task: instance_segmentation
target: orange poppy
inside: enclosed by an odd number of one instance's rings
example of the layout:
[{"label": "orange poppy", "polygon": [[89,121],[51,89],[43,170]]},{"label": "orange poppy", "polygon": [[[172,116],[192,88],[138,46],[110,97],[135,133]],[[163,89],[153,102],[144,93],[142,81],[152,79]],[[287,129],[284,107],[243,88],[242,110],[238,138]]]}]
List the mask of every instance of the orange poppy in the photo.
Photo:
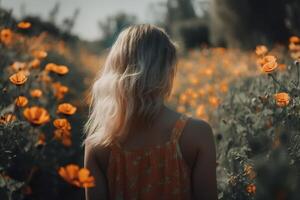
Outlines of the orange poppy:
[{"label": "orange poppy", "polygon": [[41,125],[48,122],[50,120],[50,116],[47,110],[41,107],[36,106],[32,106],[34,107],[26,108],[24,109],[23,114],[26,119],[33,124],[37,125]]},{"label": "orange poppy", "polygon": [[70,164],[64,167],[60,167],[58,171],[58,174],[67,182],[78,187],[85,187],[83,188],[94,187],[95,185],[95,181],[94,177],[90,175],[90,171],[89,170],[85,168],[81,168],[81,170],[78,165],[72,164]]},{"label": "orange poppy", "polygon": [[262,56],[266,54],[268,51],[267,47],[263,45],[258,45],[260,46],[257,46],[255,51],[258,56]]},{"label": "orange poppy", "polygon": [[11,123],[12,122],[16,120],[16,116],[10,113],[9,113],[2,115],[0,118],[0,123],[5,124]]},{"label": "orange poppy", "polygon": [[213,96],[211,97],[209,97],[209,101],[210,105],[212,105],[214,107],[218,107],[219,103],[220,103],[218,98]]},{"label": "orange poppy", "polygon": [[290,40],[289,38],[290,43],[300,43],[300,38],[296,36],[292,36],[291,38],[290,36]]},{"label": "orange poppy", "polygon": [[262,71],[264,71],[266,73],[270,73],[274,71],[278,66],[278,64],[275,56],[269,55],[270,56],[265,56],[263,59],[259,60],[259,62],[261,66]]},{"label": "orange poppy", "polygon": [[37,98],[41,97],[43,93],[42,90],[38,89],[34,89],[30,91],[30,95],[35,98]]},{"label": "orange poppy", "polygon": [[282,92],[280,93],[278,93],[274,95],[274,97],[276,101],[277,106],[282,107],[284,107],[288,105],[290,101],[290,97],[288,93]]},{"label": "orange poppy", "polygon": [[22,21],[23,22],[19,22],[17,26],[19,27],[17,28],[23,29],[27,29],[31,27],[31,23],[30,22]]},{"label": "orange poppy", "polygon": [[46,51],[40,50],[34,50],[36,51],[32,51],[34,52],[32,53],[35,58],[40,59],[46,58],[48,54],[47,53]]},{"label": "orange poppy", "polygon": [[65,86],[58,82],[56,82],[52,84],[53,88],[54,88],[55,92],[54,94],[57,99],[62,99],[64,96],[69,90],[70,89],[66,86]]},{"label": "orange poppy", "polygon": [[68,147],[72,145],[71,134],[71,132],[69,130],[65,129],[56,129],[54,132],[54,139],[59,140],[63,145]]},{"label": "orange poppy", "polygon": [[249,184],[248,186],[247,184],[246,191],[251,194],[255,194],[256,192],[256,186],[253,184]]},{"label": "orange poppy", "polygon": [[77,108],[69,103],[61,103],[63,104],[59,104],[58,107],[57,111],[58,113],[62,113],[68,115],[72,115],[76,112]]},{"label": "orange poppy", "polygon": [[27,105],[28,103],[28,99],[24,96],[20,96],[16,98],[15,103],[18,107],[23,107]]},{"label": "orange poppy", "polygon": [[1,36],[1,42],[5,44],[5,45],[9,45],[12,41],[13,37],[13,31],[12,33],[11,29],[5,28],[7,29],[2,29],[0,34]]},{"label": "orange poppy", "polygon": [[64,118],[60,118],[62,119],[55,119],[53,122],[53,124],[56,128],[61,129],[67,130],[71,130],[71,126],[68,120]]},{"label": "orange poppy", "polygon": [[32,60],[29,64],[29,66],[31,66],[33,68],[38,68],[40,65],[40,60],[36,58]]},{"label": "orange poppy", "polygon": [[28,77],[26,76],[24,71],[20,71],[10,76],[9,79],[12,83],[19,86],[20,85],[22,85],[27,81]]},{"label": "orange poppy", "polygon": [[48,63],[45,68],[46,71],[51,71],[60,75],[64,75],[68,73],[69,71],[68,67],[64,65],[59,65],[52,63]]},{"label": "orange poppy", "polygon": [[38,140],[36,144],[38,146],[47,144],[46,143],[46,138],[45,134],[42,133],[38,135]]},{"label": "orange poppy", "polygon": [[199,105],[198,107],[197,105],[196,112],[196,116],[200,118],[201,117],[205,114],[205,106],[203,105]]}]

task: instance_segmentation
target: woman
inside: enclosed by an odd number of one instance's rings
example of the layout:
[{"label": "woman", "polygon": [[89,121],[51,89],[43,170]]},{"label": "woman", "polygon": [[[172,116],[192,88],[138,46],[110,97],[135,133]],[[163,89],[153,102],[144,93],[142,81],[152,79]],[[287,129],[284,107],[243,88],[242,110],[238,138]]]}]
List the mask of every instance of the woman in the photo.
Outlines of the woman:
[{"label": "woman", "polygon": [[210,126],[204,121],[191,118],[173,111],[165,105],[165,101],[170,95],[174,76],[176,71],[176,49],[174,44],[163,30],[153,25],[134,25],[122,31],[112,48],[102,69],[92,88],[92,101],[90,111],[90,115],[85,127],[87,137],[85,141],[85,165],[95,178],[95,187],[86,189],[86,200],[107,199],[149,199],[153,200],[160,199],[194,199],[213,200],[217,199],[216,174],[216,160],[213,134]]}]

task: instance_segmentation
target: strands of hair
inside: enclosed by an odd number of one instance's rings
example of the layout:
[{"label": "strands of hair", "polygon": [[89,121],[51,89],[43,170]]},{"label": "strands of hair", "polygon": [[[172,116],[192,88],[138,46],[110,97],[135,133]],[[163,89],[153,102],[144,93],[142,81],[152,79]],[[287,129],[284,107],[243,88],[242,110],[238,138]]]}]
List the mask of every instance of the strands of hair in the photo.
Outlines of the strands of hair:
[{"label": "strands of hair", "polygon": [[128,134],[129,128],[134,119],[138,119],[142,122],[150,126],[160,109],[165,98],[169,96],[171,92],[173,80],[176,70],[176,62],[177,58],[175,45],[161,28],[152,25],[144,24],[131,26],[122,31],[108,54],[106,61],[94,83],[91,92],[91,101],[89,117],[85,125],[84,130],[86,138],[84,143],[88,142],[92,145],[102,145],[107,146],[114,142],[119,142],[125,139]]}]

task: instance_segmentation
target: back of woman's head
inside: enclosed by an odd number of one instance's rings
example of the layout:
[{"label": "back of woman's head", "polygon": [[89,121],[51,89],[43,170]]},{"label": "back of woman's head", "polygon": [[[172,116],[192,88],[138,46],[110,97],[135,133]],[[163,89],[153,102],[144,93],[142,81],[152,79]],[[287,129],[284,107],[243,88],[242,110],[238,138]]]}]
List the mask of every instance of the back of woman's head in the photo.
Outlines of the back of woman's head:
[{"label": "back of woman's head", "polygon": [[176,50],[175,46],[166,33],[161,29],[152,25],[134,25],[121,32],[111,49],[103,66],[92,88],[91,95],[92,99],[89,118],[85,126],[85,132],[87,135],[86,141],[95,145],[99,144],[108,145],[117,140],[123,140],[128,133],[128,128],[134,119],[139,119],[140,122],[150,125],[160,109],[164,99],[168,97],[171,92],[176,63]]}]

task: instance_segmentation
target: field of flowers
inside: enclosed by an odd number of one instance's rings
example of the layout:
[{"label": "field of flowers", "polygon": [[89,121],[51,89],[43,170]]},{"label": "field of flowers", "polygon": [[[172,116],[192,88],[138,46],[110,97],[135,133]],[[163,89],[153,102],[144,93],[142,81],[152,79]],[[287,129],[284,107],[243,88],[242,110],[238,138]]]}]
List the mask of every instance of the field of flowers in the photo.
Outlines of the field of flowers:
[{"label": "field of flowers", "polygon": [[[291,36],[289,45],[270,48],[260,45],[252,52],[243,52],[237,49],[213,48],[203,48],[187,52],[179,58],[178,70],[172,95],[168,101],[169,105],[178,111],[210,122],[214,130],[218,152],[218,186],[220,199],[299,199],[300,183],[299,177],[300,171],[300,65],[297,60],[300,56],[300,38]],[[82,126],[86,118],[88,101],[86,94],[94,74],[105,56],[95,56],[79,46],[74,46],[45,32],[35,35],[28,35],[35,25],[27,21],[13,22],[0,25],[0,173],[0,199],[83,199],[83,187],[94,187],[94,179],[87,169],[82,168],[83,149],[81,145],[82,137]]]}]

